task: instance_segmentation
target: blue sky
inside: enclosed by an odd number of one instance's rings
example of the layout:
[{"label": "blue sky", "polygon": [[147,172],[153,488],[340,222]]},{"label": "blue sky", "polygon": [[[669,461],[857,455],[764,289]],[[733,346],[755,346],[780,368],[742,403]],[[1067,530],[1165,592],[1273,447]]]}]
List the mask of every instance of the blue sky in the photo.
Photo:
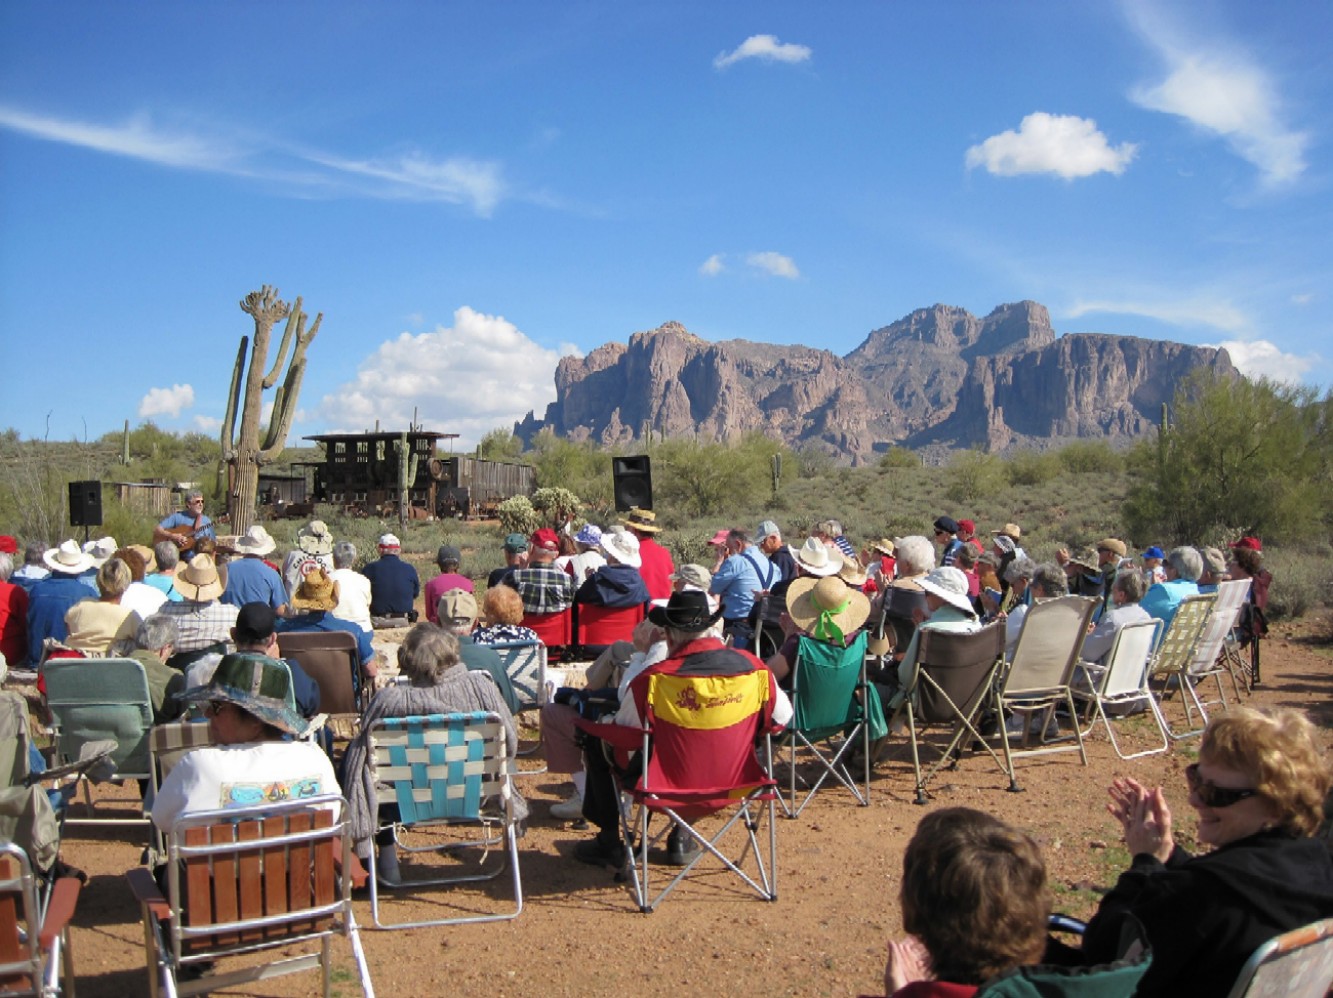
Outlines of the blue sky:
[{"label": "blue sky", "polygon": [[170,429],[216,430],[239,337],[252,329],[236,302],[265,282],[323,314],[292,435],[405,424],[416,407],[428,428],[461,434],[461,447],[553,399],[556,360],[674,319],[707,340],[738,338],[850,351],[872,330],[939,301],[983,315],[1001,303],[1031,298],[1049,306],[1057,333],[1106,332],[1227,346],[1241,370],[1324,386],[1333,382],[1329,134],[1333,134],[1333,5],[1321,2],[1077,3],[625,3],[7,2],[0,6],[0,335],[9,371],[0,420],[29,437],[90,438],[148,417]]}]

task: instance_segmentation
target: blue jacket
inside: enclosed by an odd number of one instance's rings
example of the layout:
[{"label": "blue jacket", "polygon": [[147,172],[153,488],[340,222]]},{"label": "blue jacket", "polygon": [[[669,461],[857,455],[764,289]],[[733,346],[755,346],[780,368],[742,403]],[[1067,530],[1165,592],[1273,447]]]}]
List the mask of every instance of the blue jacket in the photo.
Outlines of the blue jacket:
[{"label": "blue jacket", "polygon": [[650,598],[647,588],[638,570],[628,565],[618,564],[607,564],[598,568],[577,590],[575,602],[598,605],[610,608],[628,608],[646,603]]},{"label": "blue jacket", "polygon": [[28,630],[29,650],[29,661],[34,665],[40,661],[44,639],[50,637],[63,642],[68,635],[65,619],[66,612],[75,604],[89,597],[87,586],[76,576],[62,573],[54,573],[39,581],[29,592]]}]

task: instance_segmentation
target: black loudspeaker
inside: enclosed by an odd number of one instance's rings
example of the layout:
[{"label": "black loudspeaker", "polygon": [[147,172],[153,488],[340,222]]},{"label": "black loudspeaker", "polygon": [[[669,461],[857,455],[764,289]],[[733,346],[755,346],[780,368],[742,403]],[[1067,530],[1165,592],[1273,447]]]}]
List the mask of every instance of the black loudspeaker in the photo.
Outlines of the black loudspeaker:
[{"label": "black loudspeaker", "polygon": [[91,481],[71,481],[68,486],[70,526],[102,526],[102,484],[99,479]]},{"label": "black loudspeaker", "polygon": [[627,511],[635,507],[648,510],[653,508],[650,459],[646,454],[638,456],[613,457],[612,468],[613,474],[615,507],[616,511]]}]

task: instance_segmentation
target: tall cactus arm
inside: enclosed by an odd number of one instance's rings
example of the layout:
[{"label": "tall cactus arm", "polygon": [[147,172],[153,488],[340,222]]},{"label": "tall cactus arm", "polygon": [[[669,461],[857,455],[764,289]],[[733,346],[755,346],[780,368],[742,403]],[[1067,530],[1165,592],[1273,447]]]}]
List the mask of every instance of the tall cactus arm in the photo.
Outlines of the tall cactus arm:
[{"label": "tall cactus arm", "polygon": [[257,456],[258,463],[269,463],[281,454],[294,417],[296,407],[295,402],[298,397],[305,366],[305,360],[303,356],[300,360],[294,359],[281,390],[275,398],[275,403],[265,441]]},{"label": "tall cactus arm", "polygon": [[276,382],[279,372],[283,366],[285,358],[294,334],[304,324],[305,316],[301,309],[301,300],[299,296],[288,314],[283,334],[272,367],[264,377],[263,386],[265,390],[272,388]]},{"label": "tall cactus arm", "polygon": [[249,336],[242,336],[232,374],[226,408],[220,434],[221,451],[223,460],[229,459],[234,449],[234,436],[235,420],[239,405],[241,381],[249,340]]}]

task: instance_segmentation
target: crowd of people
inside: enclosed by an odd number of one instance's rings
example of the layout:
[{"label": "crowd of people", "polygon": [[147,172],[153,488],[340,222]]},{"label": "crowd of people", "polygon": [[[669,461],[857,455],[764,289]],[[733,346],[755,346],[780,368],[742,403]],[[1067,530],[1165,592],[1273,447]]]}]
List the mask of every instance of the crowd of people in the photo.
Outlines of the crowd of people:
[{"label": "crowd of people", "polygon": [[[193,704],[207,717],[216,747],[192,753],[171,772],[151,804],[153,822],[164,829],[186,811],[340,792],[348,801],[356,850],[389,888],[404,880],[392,838],[393,802],[378,800],[365,731],[376,719],[464,711],[492,711],[502,718],[509,750],[517,749],[517,696],[492,644],[536,639],[524,620],[581,605],[646,609],[630,640],[613,643],[589,666],[585,690],[564,690],[542,708],[541,731],[548,769],[569,776],[573,791],[549,810],[556,820],[587,821],[595,833],[574,850],[581,862],[618,867],[624,863],[617,765],[580,728],[580,717],[639,727],[631,683],[648,673],[704,676],[767,672],[778,727],[791,720],[789,685],[803,639],[844,648],[891,615],[912,622],[908,638],[881,624],[870,649],[882,662],[874,690],[892,710],[907,694],[922,630],[966,632],[1003,620],[1011,652],[1030,605],[1071,593],[1098,601],[1081,656],[1094,667],[1126,624],[1154,618],[1168,624],[1183,599],[1232,578],[1250,578],[1252,619],[1261,622],[1269,583],[1258,538],[1242,537],[1229,549],[1148,546],[1138,558],[1115,536],[1038,564],[1025,552],[1020,525],[1005,523],[982,542],[972,521],[939,516],[932,536],[878,537],[856,550],[837,519],[820,520],[798,544],[786,543],[777,522],[719,529],[709,542],[714,564],[675,564],[653,511],[636,508],[612,525],[506,536],[503,566],[489,575],[481,601],[458,548],[446,543],[435,555],[439,572],[423,586],[391,532],[378,538],[377,558],[357,571],[355,545],[336,542],[325,523],[311,520],[281,564],[269,559],[278,545],[261,525],[239,537],[219,538],[197,494],[158,525],[151,545],[118,546],[113,539],[27,544],[17,569],[18,540],[0,537],[0,650],[11,665],[37,665],[48,657],[126,655],[143,663],[157,721],[168,721]],[[1166,793],[1125,777],[1112,785],[1110,806],[1134,862],[1103,901],[1077,950],[1047,939],[1050,895],[1041,851],[1030,837],[981,812],[949,807],[926,815],[905,854],[901,898],[905,938],[891,942],[885,976],[887,994],[963,996],[998,975],[1040,963],[1103,964],[1123,958],[1131,935],[1153,956],[1137,994],[1221,993],[1260,941],[1333,912],[1333,869],[1327,848],[1313,839],[1331,778],[1311,724],[1297,713],[1236,710],[1210,723],[1185,779],[1206,854],[1192,856],[1176,845]],[[353,633],[368,694],[361,727],[336,770],[327,748],[303,738],[319,709],[319,688],[277,646],[283,633],[331,630]],[[379,684],[373,630],[407,627],[397,650],[398,683]],[[672,832],[666,861],[691,864],[699,848]],[[529,805],[515,794],[515,812],[526,820]]]}]

